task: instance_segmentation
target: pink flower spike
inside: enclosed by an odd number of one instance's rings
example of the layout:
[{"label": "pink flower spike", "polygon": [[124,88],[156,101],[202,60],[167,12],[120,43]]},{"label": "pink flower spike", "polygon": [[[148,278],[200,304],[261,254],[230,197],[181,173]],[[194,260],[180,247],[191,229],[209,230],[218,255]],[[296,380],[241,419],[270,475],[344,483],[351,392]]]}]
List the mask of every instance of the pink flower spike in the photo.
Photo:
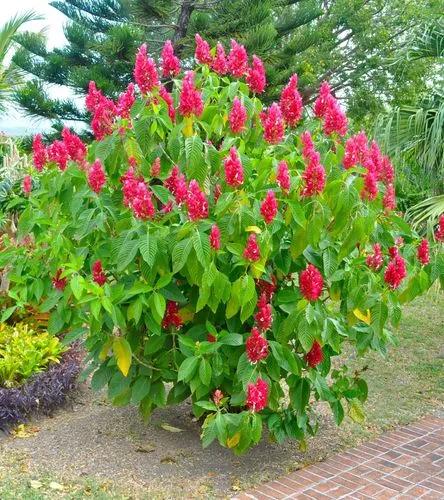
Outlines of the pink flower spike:
[{"label": "pink flower spike", "polygon": [[418,260],[421,264],[425,266],[425,265],[429,264],[430,260],[429,243],[427,239],[422,239],[422,240],[417,249],[417,256]]},{"label": "pink flower spike", "polygon": [[251,331],[251,335],[247,339],[245,344],[247,357],[251,364],[255,364],[268,356],[268,342],[266,338],[262,336],[258,328],[254,327]]},{"label": "pink flower spike", "polygon": [[201,37],[197,32],[195,35],[196,48],[195,49],[195,58],[199,64],[210,64],[213,59],[210,53],[210,48],[208,42]]},{"label": "pink flower spike", "polygon": [[211,64],[211,68],[218,74],[222,76],[226,74],[228,70],[228,64],[224,48],[221,43],[218,42],[216,48],[216,55],[214,59]]},{"label": "pink flower spike", "polygon": [[281,110],[277,103],[273,103],[268,109],[260,114],[260,118],[264,129],[264,138],[268,143],[273,144],[277,144],[283,140],[285,131],[285,126]]},{"label": "pink flower spike", "polygon": [[265,69],[263,63],[261,59],[255,55],[253,55],[252,67],[247,69],[247,74],[246,81],[250,89],[253,93],[258,94],[264,92],[266,85],[266,80]]},{"label": "pink flower spike", "polygon": [[86,145],[82,141],[76,134],[71,132],[68,128],[64,127],[62,131],[62,138],[69,156],[71,160],[84,164],[87,152]]},{"label": "pink flower spike", "polygon": [[233,101],[233,104],[229,114],[229,121],[231,130],[234,134],[238,134],[242,132],[245,128],[245,124],[247,120],[247,112],[245,107],[242,103],[240,99],[236,96]]},{"label": "pink flower spike", "polygon": [[193,179],[189,184],[186,204],[188,209],[188,214],[191,221],[207,218],[209,209],[208,202],[205,195],[201,190],[199,185],[197,181]]},{"label": "pink flower spike", "polygon": [[42,138],[41,134],[34,135],[32,148],[33,150],[33,162],[36,169],[40,172],[42,171],[44,167],[48,160],[48,156],[47,149],[42,142]]},{"label": "pink flower spike", "polygon": [[100,260],[98,260],[93,263],[92,268],[93,281],[102,286],[106,283],[107,279],[105,274],[103,271],[102,264]]},{"label": "pink flower spike", "polygon": [[134,84],[130,83],[127,88],[125,92],[120,95],[117,102],[117,114],[121,117],[126,119],[130,119],[130,112],[133,105],[135,101]]},{"label": "pink flower spike", "polygon": [[324,356],[321,345],[316,341],[314,341],[310,350],[305,356],[305,359],[308,365],[312,368],[314,368],[323,361],[324,357]]},{"label": "pink flower spike", "polygon": [[225,174],[225,178],[228,185],[235,187],[242,185],[244,181],[243,169],[241,161],[235,147],[231,147],[229,157],[224,159]]},{"label": "pink flower spike", "polygon": [[48,159],[53,162],[57,164],[59,169],[62,171],[66,170],[69,157],[68,151],[64,142],[59,140],[55,140],[47,149]]},{"label": "pink flower spike", "polygon": [[406,265],[405,261],[399,253],[394,256],[387,266],[384,275],[384,279],[388,286],[393,290],[399,287],[401,283],[407,275]]},{"label": "pink flower spike", "polygon": [[167,40],[165,43],[161,53],[162,65],[162,77],[173,77],[178,75],[181,69],[180,62],[177,56],[174,55],[174,49],[171,40]]},{"label": "pink flower spike", "polygon": [[266,381],[260,378],[258,378],[255,384],[249,383],[247,387],[246,405],[250,411],[254,412],[258,412],[262,410],[267,406],[269,387]]},{"label": "pink flower spike", "polygon": [[142,94],[146,94],[151,91],[160,84],[155,63],[153,59],[147,55],[147,44],[142,44],[137,52],[134,70],[134,79]]},{"label": "pink flower spike", "polygon": [[27,196],[29,195],[32,189],[32,178],[30,175],[26,175],[23,179],[22,186],[23,193]]},{"label": "pink flower spike", "polygon": [[444,242],[444,214],[442,214],[439,219],[438,226],[434,234],[436,240],[440,242]]},{"label": "pink flower spike", "polygon": [[106,182],[106,178],[104,170],[100,160],[96,160],[89,170],[88,175],[88,183],[91,188],[94,192],[98,194],[102,189]]},{"label": "pink flower spike", "polygon": [[269,224],[273,221],[277,214],[278,210],[278,204],[276,199],[275,194],[272,190],[269,190],[266,197],[261,205],[260,211],[266,223]]},{"label": "pink flower spike", "polygon": [[187,71],[183,80],[182,85],[181,94],[180,92],[179,110],[182,116],[190,116],[193,114],[197,116],[201,115],[203,111],[203,103],[201,93],[195,88],[194,81],[194,75],[193,71]]},{"label": "pink flower spike", "polygon": [[248,56],[246,51],[243,45],[239,44],[234,40],[232,38],[231,43],[231,48],[228,59],[228,68],[231,75],[237,78],[244,76],[248,69]]},{"label": "pink flower spike", "polygon": [[221,246],[221,235],[219,227],[215,224],[211,227],[210,235],[209,236],[209,240],[211,248],[216,251],[220,250]]},{"label": "pink flower spike", "polygon": [[287,162],[285,160],[281,160],[278,165],[278,169],[276,179],[279,186],[284,192],[284,193],[288,193],[290,189],[291,185],[291,182],[289,170]]},{"label": "pink flower spike", "polygon": [[255,262],[259,260],[260,260],[260,250],[259,246],[257,242],[256,234],[252,233],[249,237],[247,241],[246,247],[245,247],[243,255],[245,259],[251,262]]},{"label": "pink flower spike", "polygon": [[290,79],[287,85],[282,91],[280,99],[280,106],[284,119],[288,126],[293,127],[297,125],[302,116],[303,105],[301,96],[298,91],[297,86],[298,79],[295,73]]},{"label": "pink flower spike", "polygon": [[299,285],[301,293],[306,299],[310,301],[314,301],[318,300],[322,293],[323,284],[324,284],[322,275],[316,267],[312,264],[308,264],[305,270],[300,273],[299,278]]}]

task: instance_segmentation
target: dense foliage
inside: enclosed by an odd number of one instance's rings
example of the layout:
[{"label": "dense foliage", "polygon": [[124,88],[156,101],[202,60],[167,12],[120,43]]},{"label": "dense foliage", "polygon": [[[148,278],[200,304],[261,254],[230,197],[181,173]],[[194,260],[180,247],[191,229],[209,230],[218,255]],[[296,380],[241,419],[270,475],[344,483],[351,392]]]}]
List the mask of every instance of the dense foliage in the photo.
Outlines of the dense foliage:
[{"label": "dense foliage", "polygon": [[65,30],[66,46],[48,49],[43,34],[22,34],[16,38],[23,47],[14,56],[15,63],[32,77],[25,87],[17,93],[17,102],[30,114],[56,120],[89,120],[84,110],[72,100],[58,98],[47,92],[47,84],[66,85],[77,95],[86,95],[89,80],[94,80],[106,95],[115,98],[130,82],[134,55],[140,43],[147,42],[152,53],[158,58],[166,38],[171,38],[177,53],[188,58],[193,54],[194,33],[201,32],[215,45],[218,40],[228,47],[231,37],[240,40],[251,54],[255,53],[265,61],[270,85],[267,91],[267,100],[275,99],[293,72],[298,73],[304,101],[312,101],[322,80],[329,79],[333,87],[345,100],[351,116],[361,121],[376,114],[385,103],[410,105],[422,91],[435,68],[419,60],[412,64],[394,64],[393,54],[411,38],[416,26],[433,18],[439,10],[441,2],[436,0],[407,1],[357,0],[344,1],[340,0],[265,0],[218,0],[210,2],[195,0],[56,0],[50,4],[69,18]]},{"label": "dense foliage", "polygon": [[58,338],[45,332],[34,332],[28,325],[21,323],[11,326],[4,323],[0,323],[0,386],[7,387],[13,387],[21,384],[27,379],[33,375],[42,371],[51,363],[58,362],[61,355],[65,349]]},{"label": "dense foliage", "polygon": [[305,443],[305,437],[316,432],[318,425],[312,407],[314,399],[328,402],[338,425],[346,413],[361,422],[368,388],[360,373],[349,373],[347,366],[332,368],[333,358],[341,353],[345,343],[353,345],[359,355],[370,349],[383,353],[397,338],[390,328],[399,325],[402,304],[427,290],[438,277],[443,277],[444,256],[422,239],[395,213],[394,172],[390,161],[363,133],[347,138],[347,118],[325,81],[312,110],[317,118],[307,119],[295,74],[290,79],[277,102],[265,109],[259,97],[267,85],[262,61],[256,55],[250,60],[244,47],[234,41],[227,57],[197,36],[196,69],[182,74],[181,63],[167,42],[162,56],[162,74],[173,78],[171,95],[159,82],[160,70],[142,45],[137,54],[132,83],[116,102],[107,97],[91,82],[86,100],[96,141],[88,148],[66,128],[62,139],[46,146],[39,135],[34,140],[35,173],[23,191],[28,203],[19,220],[16,245],[7,245],[0,261],[12,264],[10,296],[15,302],[3,312],[4,319],[29,303],[51,313],[48,328],[51,333],[67,332],[70,339],[86,334],[94,388],[106,387],[114,405],[137,404],[145,418],[156,408],[191,398],[195,416],[204,416],[202,439],[205,447],[215,439],[240,454],[260,440],[264,422],[277,442],[291,437]]}]

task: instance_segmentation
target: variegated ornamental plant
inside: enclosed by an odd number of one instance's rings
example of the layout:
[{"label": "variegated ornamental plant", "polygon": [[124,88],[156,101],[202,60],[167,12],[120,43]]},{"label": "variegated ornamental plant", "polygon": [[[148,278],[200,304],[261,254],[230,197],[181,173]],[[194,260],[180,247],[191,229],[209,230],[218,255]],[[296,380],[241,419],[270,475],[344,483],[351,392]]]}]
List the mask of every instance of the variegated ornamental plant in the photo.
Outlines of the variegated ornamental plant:
[{"label": "variegated ornamental plant", "polygon": [[325,81],[312,110],[304,109],[295,74],[281,93],[281,100],[265,108],[259,97],[266,87],[265,67],[257,56],[249,57],[243,46],[233,40],[228,54],[220,43],[213,49],[196,34],[196,68],[184,71],[169,41],[165,46],[159,68],[143,45],[135,61],[134,80],[116,102],[108,98],[91,82],[86,102],[96,140],[87,148],[73,132],[65,129],[62,139],[46,146],[39,135],[34,140],[35,173],[24,194],[28,204],[19,220],[19,242],[6,248],[0,259],[12,264],[10,298],[15,301],[3,314],[4,318],[29,303],[50,314],[49,330],[53,333],[65,332],[70,340],[85,334],[94,389],[107,386],[110,399],[117,405],[136,404],[146,418],[156,408],[191,398],[195,417],[203,417],[202,440],[205,447],[214,440],[240,454],[260,440],[264,423],[278,443],[289,437],[304,442],[318,427],[312,406],[315,399],[328,402],[338,425],[346,413],[360,422],[368,388],[359,373],[349,373],[346,366],[331,369],[332,361],[350,343],[360,356],[370,349],[384,353],[397,336],[390,329],[399,325],[402,304],[425,292],[437,278],[443,279],[444,258],[437,245],[430,248],[395,211],[394,172],[389,159],[362,133],[347,137],[347,118]]}]

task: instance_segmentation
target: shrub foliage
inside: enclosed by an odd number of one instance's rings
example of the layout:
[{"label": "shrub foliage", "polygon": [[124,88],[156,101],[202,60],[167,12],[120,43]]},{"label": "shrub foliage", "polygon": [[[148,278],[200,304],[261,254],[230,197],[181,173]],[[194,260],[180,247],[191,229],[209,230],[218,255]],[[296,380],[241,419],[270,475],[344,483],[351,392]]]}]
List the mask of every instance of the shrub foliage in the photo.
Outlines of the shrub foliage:
[{"label": "shrub foliage", "polygon": [[384,353],[397,336],[390,329],[399,325],[402,304],[427,290],[443,272],[443,255],[419,238],[394,210],[393,170],[389,161],[362,133],[345,139],[348,121],[326,82],[322,86],[313,111],[303,110],[295,74],[283,91],[280,101],[264,109],[259,96],[266,86],[263,65],[257,56],[250,61],[243,47],[234,42],[227,57],[222,46],[212,50],[197,36],[197,68],[183,74],[169,44],[162,54],[163,77],[172,79],[163,87],[156,65],[142,45],[136,59],[135,80],[117,102],[110,101],[91,83],[86,103],[97,140],[87,149],[72,132],[65,130],[62,140],[45,147],[38,136],[34,141],[34,158],[40,185],[27,187],[28,205],[20,217],[17,244],[6,249],[0,260],[14,263],[9,276],[15,304],[4,311],[4,318],[28,303],[38,304],[40,311],[50,311],[49,331],[55,333],[66,331],[72,340],[86,333],[94,388],[108,387],[108,394],[115,405],[137,404],[145,418],[156,408],[191,398],[195,416],[203,417],[202,440],[205,447],[214,440],[240,454],[259,441],[264,423],[278,443],[289,437],[303,442],[318,429],[312,401],[327,401],[338,425],[346,413],[361,422],[368,388],[360,373],[349,373],[347,366],[331,369],[333,358],[341,353],[344,344],[352,344],[360,356],[370,349]]}]

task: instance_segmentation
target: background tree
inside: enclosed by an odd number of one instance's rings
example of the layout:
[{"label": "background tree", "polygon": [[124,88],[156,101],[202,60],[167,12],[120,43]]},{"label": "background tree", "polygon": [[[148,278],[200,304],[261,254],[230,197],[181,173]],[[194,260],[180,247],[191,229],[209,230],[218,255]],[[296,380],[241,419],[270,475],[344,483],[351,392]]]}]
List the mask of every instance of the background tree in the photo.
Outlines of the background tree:
[{"label": "background tree", "polygon": [[24,34],[17,38],[23,48],[15,55],[14,62],[33,76],[24,89],[17,93],[17,101],[29,114],[57,120],[86,120],[85,112],[70,101],[49,98],[44,84],[53,83],[69,86],[77,96],[83,96],[89,80],[93,80],[113,98],[129,83],[136,48],[143,40],[148,43],[151,52],[158,54],[166,38],[172,39],[179,54],[190,61],[194,51],[194,33],[199,32],[213,44],[220,39],[228,48],[230,38],[237,38],[249,51],[262,57],[267,64],[269,81],[268,100],[275,98],[292,73],[297,72],[305,101],[311,101],[322,80],[329,78],[338,97],[347,104],[349,115],[361,122],[368,120],[381,110],[384,104],[412,103],[423,89],[429,71],[423,61],[402,69],[389,59],[404,45],[418,23],[430,19],[439,7],[438,0],[393,0],[389,2],[382,0],[217,0],[210,1],[188,0],[59,0],[51,4],[66,15],[68,20],[65,30],[67,45],[47,51],[42,34]]},{"label": "background tree", "polygon": [[40,19],[32,10],[21,15],[15,16],[0,27],[0,112],[3,112],[13,90],[21,80],[21,75],[19,69],[15,66],[8,63],[7,60],[14,43],[14,37],[23,25],[30,21]]},{"label": "background tree", "polygon": [[400,54],[399,64],[403,66],[426,62],[431,67],[435,69],[428,83],[429,89],[415,102],[411,105],[403,105],[393,108],[390,112],[380,116],[377,123],[376,134],[384,148],[400,165],[402,187],[404,191],[413,191],[422,200],[426,194],[438,195],[444,193],[444,80],[443,76],[444,62],[444,16],[427,25],[420,27],[416,36],[406,50]]}]

